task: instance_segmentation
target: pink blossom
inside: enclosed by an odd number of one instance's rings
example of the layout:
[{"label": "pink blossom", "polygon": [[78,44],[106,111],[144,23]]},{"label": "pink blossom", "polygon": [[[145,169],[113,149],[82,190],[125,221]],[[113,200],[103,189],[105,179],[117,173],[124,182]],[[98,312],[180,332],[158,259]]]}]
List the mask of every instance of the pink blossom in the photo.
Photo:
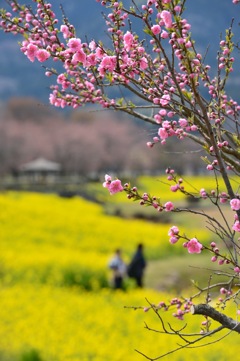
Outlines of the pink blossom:
[{"label": "pink blossom", "polygon": [[173,185],[170,187],[170,189],[172,192],[176,192],[179,188],[179,185],[177,184]]},{"label": "pink blossom", "polygon": [[162,123],[162,127],[166,129],[170,129],[171,127],[171,123],[168,121],[163,121]]},{"label": "pink blossom", "polygon": [[158,134],[161,139],[165,139],[169,137],[167,130],[164,128],[159,128],[158,133]]},{"label": "pink blossom", "polygon": [[166,109],[160,109],[159,114],[162,116],[166,116],[167,112]]},{"label": "pink blossom", "polygon": [[188,48],[192,47],[192,44],[190,40],[185,43],[186,48]]},{"label": "pink blossom", "polygon": [[154,104],[159,104],[160,103],[160,99],[158,98],[154,98],[153,101]]},{"label": "pink blossom", "polygon": [[94,89],[94,85],[90,82],[88,81],[84,81],[86,82],[84,83],[87,89],[91,91],[92,92],[93,92],[95,88]]},{"label": "pink blossom", "polygon": [[93,40],[89,43],[89,47],[92,51],[96,49],[96,44],[94,40]]},{"label": "pink blossom", "polygon": [[110,175],[106,174],[105,177],[105,182],[103,182],[103,187],[107,188],[109,191],[111,195],[122,191],[124,189],[122,185],[120,180],[119,179],[115,180],[112,181],[112,177]]},{"label": "pink blossom", "polygon": [[103,59],[104,52],[103,54],[103,49],[99,47],[97,47],[96,50],[96,54],[97,58],[101,59],[102,57]]},{"label": "pink blossom", "polygon": [[174,9],[176,12],[180,12],[181,10],[181,6],[176,5],[174,8]]},{"label": "pink blossom", "polygon": [[139,54],[141,54],[145,52],[145,50],[143,46],[138,46],[137,50]]},{"label": "pink blossom", "polygon": [[173,203],[169,201],[170,202],[166,202],[164,206],[165,207],[165,211],[168,212],[172,211],[174,208],[174,207]]},{"label": "pink blossom", "polygon": [[232,229],[237,232],[240,232],[240,223],[237,219],[237,222],[236,220],[233,226]]},{"label": "pink blossom", "polygon": [[193,238],[188,242],[187,243],[188,252],[192,254],[193,253],[201,253],[202,249],[202,244],[195,238]]},{"label": "pink blossom", "polygon": [[161,27],[158,25],[153,25],[151,28],[152,33],[155,35],[159,34],[161,31]]},{"label": "pink blossom", "polygon": [[142,197],[142,199],[146,201],[146,199],[147,201],[149,197],[147,193],[144,193]]},{"label": "pink blossom", "polygon": [[101,63],[99,67],[99,73],[102,75],[104,75],[107,70],[111,72],[115,69],[116,65],[116,57],[114,56],[106,56],[102,59]]},{"label": "pink blossom", "polygon": [[200,191],[200,194],[202,198],[206,199],[207,198],[207,194],[204,188],[203,187]]},{"label": "pink blossom", "polygon": [[240,199],[234,198],[236,199],[232,199],[230,202],[230,205],[232,210],[236,211],[240,210]]},{"label": "pink blossom", "polygon": [[161,37],[161,38],[165,39],[169,37],[169,33],[168,32],[164,30],[163,32],[162,30]]},{"label": "pink blossom", "polygon": [[186,127],[188,125],[188,121],[186,119],[182,118],[181,117],[178,121],[179,125],[182,127]]},{"label": "pink blossom", "polygon": [[59,74],[57,78],[57,82],[58,84],[62,84],[66,81],[66,77],[65,74]]},{"label": "pink blossom", "polygon": [[221,295],[222,294],[226,294],[227,292],[227,291],[223,286],[220,290]]},{"label": "pink blossom", "polygon": [[29,44],[28,44],[25,54],[32,63],[35,59],[37,51],[39,50],[37,46],[31,43]]},{"label": "pink blossom", "polygon": [[69,37],[71,35],[71,31],[70,33],[69,29],[67,25],[61,25],[60,30],[63,34],[63,36],[65,39]]},{"label": "pink blossom", "polygon": [[223,195],[222,198],[220,195],[220,203],[225,204],[223,203],[227,203],[228,199],[227,200],[226,196]]},{"label": "pink blossom", "polygon": [[86,61],[87,65],[90,66],[95,66],[97,62],[96,55],[92,53],[88,55]]},{"label": "pink blossom", "polygon": [[168,94],[164,94],[166,95],[163,95],[160,101],[160,104],[163,106],[169,105],[168,104],[170,101],[170,95]]},{"label": "pink blossom", "polygon": [[172,226],[169,231],[168,234],[170,236],[174,236],[178,234],[179,232],[179,230],[177,226]]},{"label": "pink blossom", "polygon": [[105,181],[108,182],[110,181],[110,183],[112,179],[110,175],[106,174],[105,177]]},{"label": "pink blossom", "polygon": [[172,16],[170,12],[166,10],[165,10],[161,12],[161,17],[164,23],[166,28],[171,28],[172,26]]},{"label": "pink blossom", "polygon": [[105,188],[109,188],[110,182],[111,184],[112,179],[110,175],[106,174],[105,177],[105,182],[103,184],[104,189]]},{"label": "pink blossom", "polygon": [[86,54],[83,52],[85,51],[79,50],[73,55],[73,61],[76,62],[81,62],[84,66],[86,62]]},{"label": "pink blossom", "polygon": [[36,57],[39,62],[43,62],[47,60],[50,56],[50,54],[47,50],[43,49],[39,49],[36,53]]},{"label": "pink blossom", "polygon": [[148,67],[148,62],[146,58],[147,57],[142,57],[140,60],[140,68],[144,70],[145,69]]},{"label": "pink blossom", "polygon": [[77,38],[72,38],[68,41],[68,45],[70,49],[74,52],[75,52],[81,49],[82,47],[81,40]]},{"label": "pink blossom", "polygon": [[173,237],[170,237],[169,242],[172,244],[178,243],[177,242],[179,238],[175,236],[171,236]]},{"label": "pink blossom", "polygon": [[207,165],[206,169],[210,171],[214,169],[213,165],[212,164],[208,164],[210,165]]},{"label": "pink blossom", "polygon": [[132,33],[128,31],[127,31],[123,38],[124,40],[124,46],[127,51],[129,51],[130,50],[133,43],[134,38]]},{"label": "pink blossom", "polygon": [[118,179],[113,181],[112,181],[107,188],[108,188],[109,191],[111,195],[112,195],[119,192],[123,191],[124,188],[123,187],[120,180]]}]

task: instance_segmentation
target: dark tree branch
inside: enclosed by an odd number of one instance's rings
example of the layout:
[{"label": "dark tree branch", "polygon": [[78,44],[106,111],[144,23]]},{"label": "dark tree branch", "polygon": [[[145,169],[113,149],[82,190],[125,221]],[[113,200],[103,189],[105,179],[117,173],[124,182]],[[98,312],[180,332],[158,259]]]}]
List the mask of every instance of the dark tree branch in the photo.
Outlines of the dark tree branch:
[{"label": "dark tree branch", "polygon": [[197,315],[202,315],[207,316],[216,321],[226,328],[227,328],[238,333],[240,333],[240,323],[225,315],[214,309],[214,308],[207,304],[200,304],[198,305],[193,305],[191,308],[191,313]]}]

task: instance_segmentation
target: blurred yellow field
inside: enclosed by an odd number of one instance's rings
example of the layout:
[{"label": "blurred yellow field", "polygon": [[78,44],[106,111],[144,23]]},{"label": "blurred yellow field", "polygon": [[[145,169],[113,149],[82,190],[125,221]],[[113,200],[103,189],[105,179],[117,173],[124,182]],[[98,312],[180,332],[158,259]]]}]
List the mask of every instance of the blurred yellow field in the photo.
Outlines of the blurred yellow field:
[{"label": "blurred yellow field", "polygon": [[[101,206],[86,201],[77,197],[73,199],[63,199],[55,195],[43,195],[35,193],[13,193],[0,194],[0,206],[3,211],[0,216],[1,228],[1,243],[0,247],[1,255],[2,279],[6,282],[14,281],[14,279],[23,279],[33,282],[42,281],[59,284],[64,284],[64,278],[69,278],[73,272],[76,277],[85,272],[87,278],[92,277],[95,283],[104,286],[108,275],[106,266],[110,257],[116,248],[122,248],[125,260],[128,261],[136,246],[140,241],[146,245],[146,255],[148,259],[160,259],[184,251],[181,245],[170,246],[167,235],[170,224],[156,224],[139,220],[125,219],[105,215]],[[202,229],[201,233],[203,240],[207,233]],[[197,230],[192,228],[193,236]]]},{"label": "blurred yellow field", "polygon": [[[86,201],[80,198],[64,199],[55,195],[45,194],[8,192],[0,194],[0,217],[1,231],[0,254],[0,361],[118,361],[127,360],[136,361],[144,359],[135,349],[149,356],[155,357],[176,347],[177,339],[153,332],[147,331],[144,327],[145,322],[154,329],[161,329],[159,321],[152,311],[145,313],[141,310],[135,311],[123,306],[147,306],[147,300],[156,303],[171,296],[148,288],[140,290],[130,287],[125,291],[115,292],[109,288],[109,274],[107,263],[115,248],[120,246],[124,251],[124,257],[127,262],[139,240],[145,243],[147,260],[164,258],[174,255],[183,253],[181,245],[174,248],[169,244],[167,234],[170,224],[157,224],[140,220],[124,219],[105,215],[101,206]],[[178,361],[190,358],[213,361],[217,359],[222,361],[235,355],[237,344],[237,335],[231,335],[228,339],[228,350],[223,343],[218,343],[208,348],[203,348],[198,351],[188,350],[168,356],[168,360]],[[190,331],[199,331],[202,318],[188,315],[186,322],[191,316]],[[183,323],[175,320],[170,312],[165,315],[175,328],[182,327]]]},{"label": "blurred yellow field", "polygon": [[[127,292],[114,292],[110,290],[102,290],[98,292],[82,292],[76,289],[70,289],[45,286],[25,285],[25,283],[1,289],[0,310],[1,325],[0,330],[0,350],[1,360],[20,360],[20,355],[29,354],[34,349],[43,361],[91,361],[119,361],[126,360],[139,361],[145,359],[135,351],[136,349],[149,356],[155,357],[176,347],[180,339],[146,330],[144,326],[146,321],[148,326],[156,330],[162,329],[159,321],[151,311],[145,313],[141,310],[135,311],[123,307],[128,306],[138,306],[147,305],[145,298],[152,302],[158,302],[167,296],[151,290],[134,290]],[[238,335],[231,334],[227,341],[213,345],[209,348],[202,348],[198,350],[185,350],[167,357],[166,360],[178,361],[193,358],[198,361],[206,360],[215,361],[218,354],[218,360],[224,361],[235,357],[238,346]],[[202,317],[188,316],[186,322],[191,317],[191,327],[185,329],[191,331],[199,331]],[[177,328],[182,327],[184,323],[174,321],[171,312],[163,315]],[[228,341],[228,348],[224,345]]]},{"label": "blurred yellow field", "polygon": [[139,324],[140,334],[142,334],[144,312],[134,312],[124,309],[124,305],[130,302],[144,302],[144,294],[139,292],[129,295],[122,293],[114,293],[110,291],[101,291],[101,293],[82,293],[78,291],[59,288],[27,286],[23,284],[22,286],[15,286],[10,289],[3,289],[1,296],[1,315],[2,325],[0,333],[0,339],[1,351],[9,352],[12,357],[16,353],[33,348],[40,350],[43,360],[121,360],[129,355],[133,359],[137,359],[133,350],[135,346],[140,346],[139,341],[135,343],[130,334],[135,334]]}]

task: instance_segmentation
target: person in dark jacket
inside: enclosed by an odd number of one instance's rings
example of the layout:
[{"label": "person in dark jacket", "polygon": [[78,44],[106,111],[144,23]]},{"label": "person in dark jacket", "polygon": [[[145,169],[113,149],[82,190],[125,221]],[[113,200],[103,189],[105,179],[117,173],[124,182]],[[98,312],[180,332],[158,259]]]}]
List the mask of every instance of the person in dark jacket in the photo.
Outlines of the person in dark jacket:
[{"label": "person in dark jacket", "polygon": [[130,278],[134,278],[138,287],[143,287],[143,280],[144,270],[146,266],[146,261],[143,252],[143,244],[140,243],[137,247],[137,249],[128,267],[127,273]]}]

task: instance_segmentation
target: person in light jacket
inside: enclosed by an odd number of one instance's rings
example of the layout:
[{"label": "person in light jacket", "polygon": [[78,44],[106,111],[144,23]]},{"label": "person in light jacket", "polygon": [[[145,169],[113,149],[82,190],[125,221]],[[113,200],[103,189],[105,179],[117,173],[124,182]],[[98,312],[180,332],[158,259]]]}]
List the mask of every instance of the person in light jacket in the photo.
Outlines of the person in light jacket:
[{"label": "person in light jacket", "polygon": [[126,273],[126,266],[122,258],[121,251],[122,250],[118,249],[115,252],[115,254],[109,263],[109,267],[113,272],[113,285],[114,289],[122,289],[123,287],[123,279]]}]

